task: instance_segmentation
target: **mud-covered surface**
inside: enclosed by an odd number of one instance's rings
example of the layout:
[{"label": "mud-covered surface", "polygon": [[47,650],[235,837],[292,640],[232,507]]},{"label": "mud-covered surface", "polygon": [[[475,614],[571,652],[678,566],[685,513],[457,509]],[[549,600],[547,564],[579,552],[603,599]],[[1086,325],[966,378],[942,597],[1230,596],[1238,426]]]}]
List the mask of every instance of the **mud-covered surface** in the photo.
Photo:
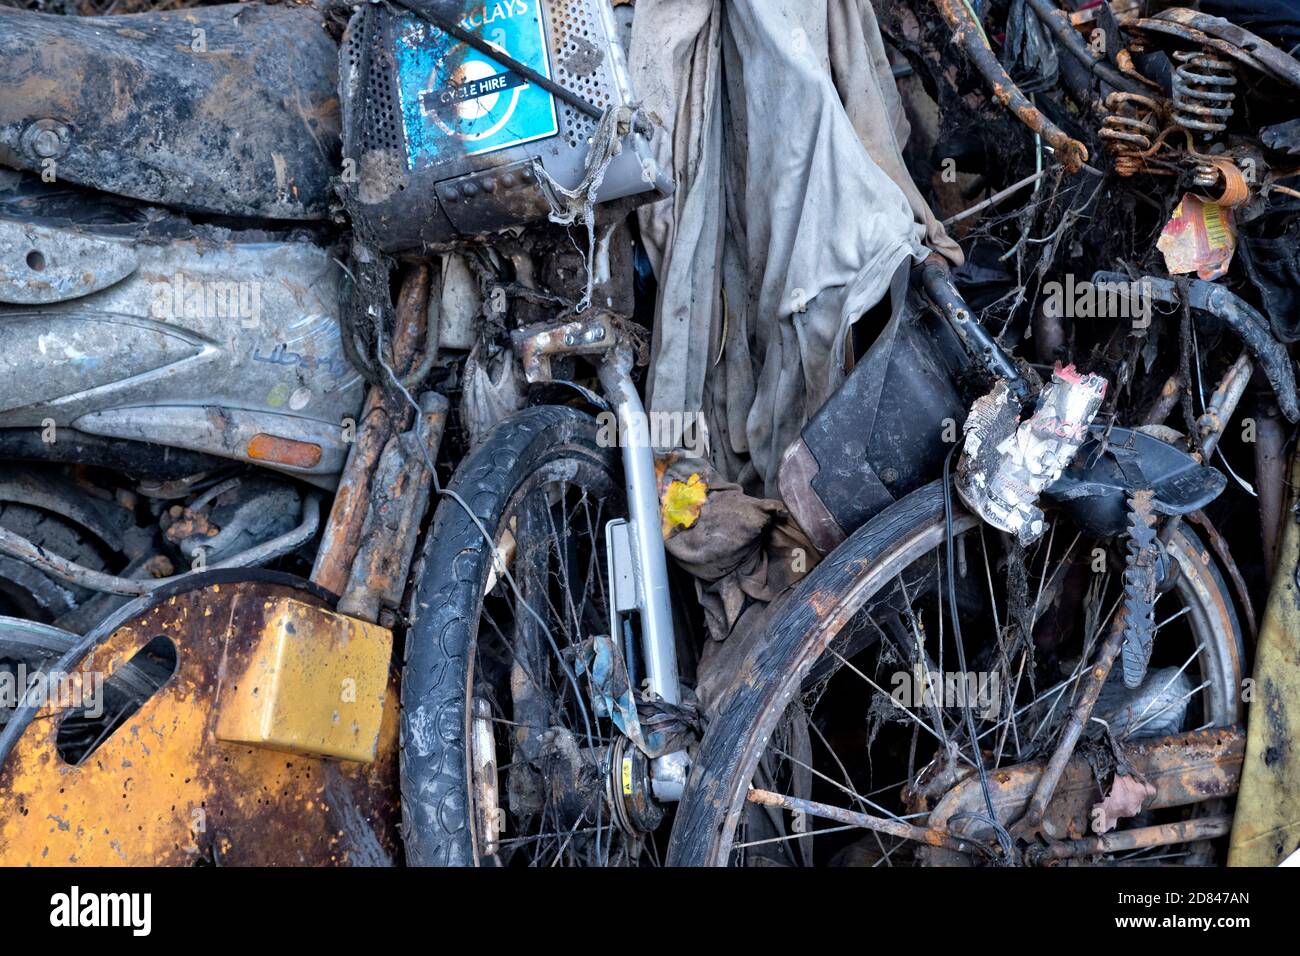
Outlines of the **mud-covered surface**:
[{"label": "mud-covered surface", "polygon": [[[1276,862],[1297,848],[1297,559],[1294,342],[1300,341],[1300,38],[1257,16],[1235,23],[1158,2],[899,0],[830,4],[813,30],[782,0],[641,0],[643,10],[701,13],[696,35],[666,15],[663,46],[680,55],[680,90],[636,121],[667,126],[636,189],[675,177],[673,201],[634,212],[640,193],[602,207],[586,231],[546,183],[582,176],[598,123],[560,96],[552,132],[475,153],[429,113],[471,99],[450,36],[390,6],[190,5],[184,0],[29,0],[22,15],[0,6],[1,163],[191,214],[312,225],[343,269],[342,353],[370,387],[345,464],[337,447],[326,471],[339,482],[323,536],[284,559],[341,599],[337,609],[408,637],[404,714],[389,693],[375,766],[320,762],[215,740],[213,718],[277,584],[172,595],[94,650],[85,665],[109,670],[159,633],[180,651],[175,672],[135,715],[76,760],[61,751],[55,721],[34,724],[0,771],[0,862],[381,864],[399,859],[396,720],[405,720],[405,837],[412,862],[509,860],[565,858],[554,827],[580,829],[590,804],[643,818],[672,863],[884,865]],[[647,352],[646,405],[705,423],[699,448],[675,447],[660,495],[673,572],[682,705],[706,714],[681,803],[656,805],[648,769],[627,770],[621,806],[578,770],[643,741],[624,730],[596,743],[565,732],[540,745],[524,671],[494,672],[483,651],[550,660],[522,617],[483,631],[484,579],[503,622],[535,560],[519,523],[497,526],[543,427],[562,451],[607,407],[596,371],[611,339]],[[17,304],[94,295],[150,260],[138,250],[101,258],[22,225],[0,276]],[[196,504],[228,473],[100,485],[86,485],[136,516],[167,514],[156,555],[111,556],[112,571],[142,573],[182,543],[223,533]],[[611,51],[569,3],[551,4],[548,71],[603,107]],[[618,699],[636,683],[640,636],[585,602],[614,566],[594,564],[587,583],[564,592],[577,636],[626,661]],[[906,240],[891,284],[878,259],[841,240],[892,202]],[[700,407],[656,404],[655,393],[689,396],[667,354],[704,371]],[[658,78],[640,20],[629,72]],[[784,76],[815,108],[774,97],[767,73]],[[421,455],[465,498],[435,498]],[[668,332],[699,331],[686,350],[664,350]],[[520,781],[564,808],[552,822]],[[635,180],[641,155],[628,139],[618,153]],[[218,430],[236,437],[235,420],[214,409]],[[834,297],[876,283],[881,296]],[[553,648],[566,668],[587,658]],[[26,258],[45,239],[50,260]]]},{"label": "mud-covered surface", "polygon": [[338,169],[339,125],[335,48],[312,5],[251,5],[151,11],[141,16],[55,17],[0,7],[0,87],[0,153],[6,164],[117,194],[203,212],[293,220],[322,218],[326,212],[330,178]]}]

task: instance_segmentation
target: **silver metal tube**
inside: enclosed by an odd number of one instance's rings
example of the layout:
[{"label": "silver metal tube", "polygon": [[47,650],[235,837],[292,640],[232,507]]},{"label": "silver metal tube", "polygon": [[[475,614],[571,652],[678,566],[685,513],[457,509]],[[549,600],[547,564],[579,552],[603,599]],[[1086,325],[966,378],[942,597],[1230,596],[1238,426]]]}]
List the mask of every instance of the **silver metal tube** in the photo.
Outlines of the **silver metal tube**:
[{"label": "silver metal tube", "polygon": [[668,704],[680,704],[678,668],[668,583],[666,556],[661,531],[661,521],[650,429],[644,408],[630,376],[632,358],[620,350],[612,353],[600,367],[600,380],[618,418],[621,453],[624,468],[633,557],[639,589],[638,600],[645,671],[650,690]]},{"label": "silver metal tube", "polygon": [[[624,466],[632,552],[638,591],[637,597],[645,672],[651,692],[670,705],[680,704],[679,674],[668,582],[667,564],[661,529],[661,519],[651,434],[645,410],[631,378],[632,359],[627,352],[619,350],[611,352],[600,368],[600,380],[618,418],[620,446]],[[688,755],[683,750],[653,759],[649,768],[654,796],[661,801],[679,801],[684,788],[689,765]]]}]

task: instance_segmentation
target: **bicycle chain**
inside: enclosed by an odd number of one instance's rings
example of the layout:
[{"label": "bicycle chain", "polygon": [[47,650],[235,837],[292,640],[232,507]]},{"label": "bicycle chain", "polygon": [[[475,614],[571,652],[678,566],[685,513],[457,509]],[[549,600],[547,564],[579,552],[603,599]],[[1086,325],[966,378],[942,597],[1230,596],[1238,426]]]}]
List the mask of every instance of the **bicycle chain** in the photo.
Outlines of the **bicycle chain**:
[{"label": "bicycle chain", "polygon": [[1161,555],[1155,527],[1154,494],[1152,490],[1137,490],[1129,499],[1129,516],[1126,567],[1124,573],[1124,599],[1127,612],[1121,658],[1125,686],[1133,690],[1140,685],[1146,673],[1153,649],[1155,632],[1154,614]]}]

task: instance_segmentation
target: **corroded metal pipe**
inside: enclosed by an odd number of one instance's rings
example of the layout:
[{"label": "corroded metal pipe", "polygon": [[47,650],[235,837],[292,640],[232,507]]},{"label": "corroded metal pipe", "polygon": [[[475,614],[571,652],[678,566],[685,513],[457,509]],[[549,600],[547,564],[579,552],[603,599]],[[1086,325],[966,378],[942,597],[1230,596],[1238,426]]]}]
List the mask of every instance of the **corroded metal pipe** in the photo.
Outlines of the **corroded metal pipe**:
[{"label": "corroded metal pipe", "polygon": [[790,811],[862,828],[963,853],[971,853],[979,848],[977,844],[957,838],[938,830],[926,829],[904,822],[857,812],[833,806],[760,789],[751,789],[747,796],[748,801],[759,805],[784,808]]},{"label": "corroded metal pipe", "polygon": [[1088,160],[1088,151],[1084,144],[1072,138],[1048,119],[1031,103],[1006,72],[985,39],[979,24],[963,0],[935,0],[938,9],[953,32],[953,40],[961,46],[975,67],[984,78],[995,98],[1027,127],[1042,137],[1056,152],[1056,158],[1070,172],[1078,172]]},{"label": "corroded metal pipe", "polygon": [[[384,389],[371,385],[356,429],[355,440],[346,462],[311,574],[312,582],[339,595],[346,587],[351,566],[360,544],[361,530],[367,514],[375,470],[384,449],[394,434],[406,428],[411,418],[411,409],[405,405],[399,408],[389,408]],[[399,375],[412,366],[419,338],[426,324],[430,284],[430,268],[422,262],[409,273],[401,288],[396,311],[396,328],[392,345],[394,371]]]},{"label": "corroded metal pipe", "polygon": [[1050,861],[1105,853],[1129,851],[1217,838],[1228,834],[1232,826],[1232,816],[1220,815],[1193,819],[1166,824],[1114,832],[1092,837],[1062,841],[1032,849],[1025,857],[1028,862],[1043,864]]},{"label": "corroded metal pipe", "polygon": [[373,488],[360,536],[360,546],[351,567],[347,585],[338,604],[339,612],[371,622],[377,621],[382,608],[395,609],[400,606],[421,525],[429,504],[433,476],[428,464],[436,459],[449,409],[448,399],[436,392],[426,392],[421,397],[421,415],[418,429],[390,438],[373,473]]}]

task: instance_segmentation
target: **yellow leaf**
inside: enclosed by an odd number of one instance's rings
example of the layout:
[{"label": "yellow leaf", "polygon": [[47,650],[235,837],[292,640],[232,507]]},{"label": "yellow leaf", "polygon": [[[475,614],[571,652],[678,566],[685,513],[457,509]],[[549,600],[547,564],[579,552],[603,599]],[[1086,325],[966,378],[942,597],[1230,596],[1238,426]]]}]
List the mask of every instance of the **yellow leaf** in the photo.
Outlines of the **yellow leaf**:
[{"label": "yellow leaf", "polygon": [[668,537],[676,527],[689,528],[696,522],[707,495],[707,486],[698,473],[693,473],[686,482],[672,480],[665,490],[662,499],[662,533],[664,538]]}]

